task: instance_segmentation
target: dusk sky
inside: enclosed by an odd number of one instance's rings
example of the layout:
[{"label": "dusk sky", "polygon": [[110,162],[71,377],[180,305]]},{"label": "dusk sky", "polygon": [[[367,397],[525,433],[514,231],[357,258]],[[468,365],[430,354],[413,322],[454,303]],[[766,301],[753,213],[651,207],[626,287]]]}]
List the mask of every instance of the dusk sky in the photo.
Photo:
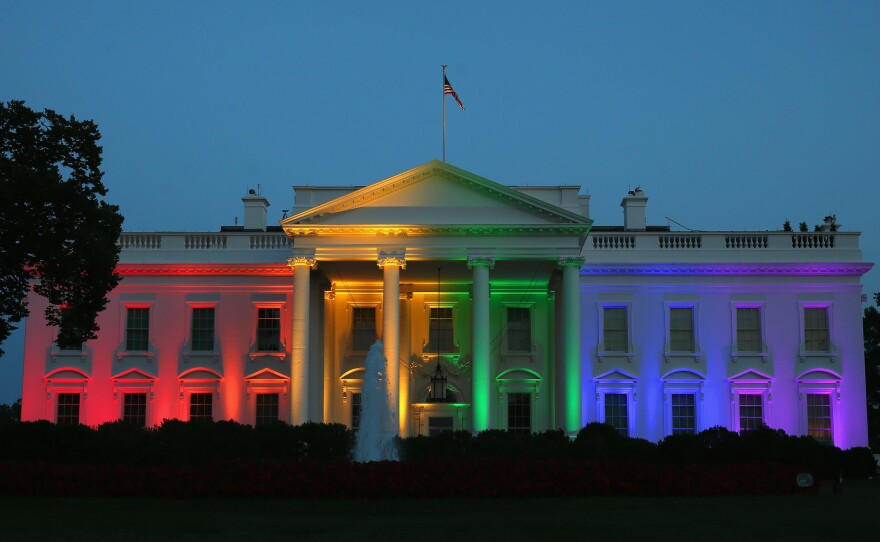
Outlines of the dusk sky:
[{"label": "dusk sky", "polygon": [[[667,218],[697,230],[779,230],[785,219],[814,225],[833,212],[845,231],[863,231],[861,245],[866,261],[880,262],[880,2],[747,2],[452,2],[29,2],[0,0],[0,98],[95,121],[101,127],[107,200],[120,206],[127,231],[215,231],[242,216],[241,196],[258,183],[270,201],[270,221],[277,221],[292,204],[292,185],[369,184],[441,156],[441,63],[467,110],[447,98],[448,163],[504,184],[570,184],[591,195],[591,214],[597,225],[622,225],[621,197],[638,184],[647,192],[649,224],[668,224]],[[20,398],[23,333],[18,332],[2,346],[8,352],[0,361],[0,404]],[[880,291],[880,268],[863,278],[867,295]]]}]

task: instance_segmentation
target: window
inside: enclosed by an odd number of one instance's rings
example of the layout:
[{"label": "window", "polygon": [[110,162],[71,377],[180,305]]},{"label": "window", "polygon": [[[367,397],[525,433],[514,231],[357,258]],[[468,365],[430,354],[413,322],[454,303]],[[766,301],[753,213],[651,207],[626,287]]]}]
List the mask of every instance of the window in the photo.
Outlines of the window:
[{"label": "window", "polygon": [[695,347],[693,309],[692,307],[678,307],[680,308],[669,307],[669,330],[670,350],[674,352],[695,352]]},{"label": "window", "polygon": [[79,417],[80,415],[80,393],[58,393],[57,400],[56,424],[71,424],[75,425],[80,423]]},{"label": "window", "polygon": [[621,393],[606,393],[604,396],[604,423],[613,426],[622,436],[629,436],[628,395]]},{"label": "window", "polygon": [[508,393],[508,411],[507,415],[508,423],[508,431],[515,434],[523,434],[527,435],[531,433],[531,393]]},{"label": "window", "polygon": [[265,351],[276,352],[281,350],[281,323],[280,308],[266,307],[258,307],[257,335],[257,351]]},{"label": "window", "polygon": [[765,424],[764,417],[763,399],[762,395],[756,394],[739,394],[739,427],[740,431],[756,429]]},{"label": "window", "polygon": [[215,311],[214,307],[206,307],[202,308],[192,308],[192,314],[191,337],[191,351],[213,351],[215,338]]},{"label": "window", "polygon": [[627,352],[629,349],[629,343],[627,313],[627,307],[605,307],[603,310],[603,333],[604,351],[609,352]]},{"label": "window", "polygon": [[356,431],[360,428],[360,423],[362,407],[362,396],[360,392],[354,392],[350,394],[351,402],[351,426],[352,430]]},{"label": "window", "polygon": [[[60,327],[59,330],[59,335],[56,341],[56,344],[59,350],[66,351],[82,351],[82,341],[77,339],[67,340],[63,340],[60,334]],[[71,330],[71,334],[74,338],[80,335],[80,330],[75,327]],[[63,322],[69,309],[62,309],[61,318]]]},{"label": "window", "polygon": [[820,394],[806,393],[807,407],[807,434],[820,442],[831,445],[833,441],[831,403],[831,398],[830,394]]},{"label": "window", "polygon": [[526,307],[507,307],[507,318],[506,322],[507,330],[507,350],[513,352],[530,352],[532,348],[530,308]]},{"label": "window", "polygon": [[826,307],[806,307],[803,309],[804,321],[804,336],[805,350],[809,352],[826,352],[830,351],[828,313]]},{"label": "window", "polygon": [[191,421],[198,420],[213,420],[212,409],[212,393],[190,393],[190,414],[189,418]]},{"label": "window", "polygon": [[671,395],[672,421],[671,427],[673,435],[680,434],[696,434],[696,414],[695,395],[690,393],[684,394],[677,393]]},{"label": "window", "polygon": [[760,309],[757,307],[736,307],[736,350],[740,352],[763,352]]},{"label": "window", "polygon": [[429,436],[437,436],[444,432],[449,432],[453,431],[453,417],[449,416],[434,416],[428,418],[428,432]]},{"label": "window", "polygon": [[429,336],[429,344],[430,350],[445,352],[454,352],[453,311],[452,307],[430,307]]},{"label": "window", "polygon": [[376,307],[353,307],[353,351],[368,351],[375,342],[377,337],[376,326]]},{"label": "window", "polygon": [[147,393],[123,393],[123,409],[122,420],[140,427],[146,427],[146,417],[147,397]]},{"label": "window", "polygon": [[126,350],[131,351],[147,351],[149,348],[149,307],[127,307],[126,332]]},{"label": "window", "polygon": [[255,425],[257,426],[273,424],[279,420],[279,394],[275,393],[258,393],[256,396],[256,402]]}]

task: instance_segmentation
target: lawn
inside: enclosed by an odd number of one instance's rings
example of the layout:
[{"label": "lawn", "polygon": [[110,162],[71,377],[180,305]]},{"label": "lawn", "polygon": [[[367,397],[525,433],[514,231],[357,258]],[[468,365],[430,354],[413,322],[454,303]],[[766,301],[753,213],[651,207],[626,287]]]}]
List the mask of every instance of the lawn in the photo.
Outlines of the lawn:
[{"label": "lawn", "polygon": [[423,540],[427,541],[494,540],[603,540],[613,535],[615,540],[676,541],[697,540],[750,542],[760,540],[871,540],[880,535],[880,479],[847,482],[841,494],[834,494],[827,482],[819,494],[786,496],[690,498],[606,498],[491,500],[257,500],[225,500],[0,498],[0,540],[91,540],[342,540],[354,542],[362,540]]}]

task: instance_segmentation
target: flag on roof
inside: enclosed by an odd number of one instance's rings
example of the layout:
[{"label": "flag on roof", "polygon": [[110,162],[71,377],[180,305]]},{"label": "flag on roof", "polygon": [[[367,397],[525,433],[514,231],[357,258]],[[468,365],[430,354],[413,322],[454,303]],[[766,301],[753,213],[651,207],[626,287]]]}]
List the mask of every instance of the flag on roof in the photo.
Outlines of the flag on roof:
[{"label": "flag on roof", "polygon": [[449,82],[447,77],[444,74],[444,86],[443,91],[444,95],[447,94],[451,94],[455,100],[462,110],[466,110],[463,105],[457,94]]}]

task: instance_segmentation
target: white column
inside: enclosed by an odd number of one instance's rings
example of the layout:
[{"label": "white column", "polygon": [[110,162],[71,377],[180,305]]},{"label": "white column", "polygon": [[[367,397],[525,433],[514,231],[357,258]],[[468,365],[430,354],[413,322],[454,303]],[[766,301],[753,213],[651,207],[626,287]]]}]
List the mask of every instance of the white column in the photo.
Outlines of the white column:
[{"label": "white column", "polygon": [[288,260],[288,265],[294,269],[294,285],[291,348],[291,362],[290,375],[291,379],[290,396],[290,424],[299,425],[309,421],[309,342],[310,272],[316,265],[315,259],[308,257],[293,257]]},{"label": "white column", "polygon": [[579,270],[583,263],[583,258],[574,258],[559,258],[559,264],[562,269],[562,338],[563,358],[562,368],[563,390],[564,412],[563,426],[568,435],[575,435],[582,427],[581,374],[580,305]]},{"label": "white column", "polygon": [[401,294],[401,316],[400,320],[401,348],[400,353],[401,359],[399,381],[399,416],[400,436],[405,437],[410,436],[410,406],[411,374],[410,361],[412,349],[411,344],[411,308],[412,292]]},{"label": "white column", "polygon": [[490,406],[491,386],[490,341],[490,298],[489,269],[494,266],[494,258],[468,258],[468,265],[473,271],[472,308],[472,399],[473,432],[479,432],[490,428],[491,422]]},{"label": "white column", "polygon": [[400,270],[405,268],[405,259],[401,256],[379,255],[378,264],[383,270],[383,324],[382,339],[386,363],[384,373],[385,383],[388,394],[388,405],[390,416],[388,431],[399,435],[399,414],[400,386],[399,372],[400,362],[400,286],[399,282]]}]

